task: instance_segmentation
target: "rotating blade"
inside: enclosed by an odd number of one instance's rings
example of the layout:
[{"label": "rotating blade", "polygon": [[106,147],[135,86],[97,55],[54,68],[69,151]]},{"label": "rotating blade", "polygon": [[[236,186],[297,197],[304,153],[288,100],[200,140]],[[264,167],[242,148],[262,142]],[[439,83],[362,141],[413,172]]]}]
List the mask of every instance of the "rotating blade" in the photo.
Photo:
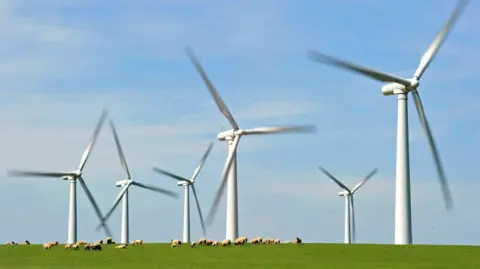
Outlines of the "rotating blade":
[{"label": "rotating blade", "polygon": [[98,225],[96,229],[98,230],[106,225],[106,223],[105,223],[113,213],[115,209],[116,209],[120,202],[123,197],[123,196],[128,189],[130,187],[131,183],[127,183],[119,194],[114,202],[112,207],[102,219],[100,224]]},{"label": "rotating blade", "polygon": [[323,167],[319,166],[319,169],[326,175],[330,178],[338,185],[343,189],[345,190],[349,193],[351,193],[351,192],[348,187],[347,187],[341,182],[331,174],[325,169]]},{"label": "rotating blade", "polygon": [[358,73],[371,78],[378,81],[385,82],[395,82],[406,86],[407,87],[411,85],[411,83],[408,79],[401,78],[392,74],[382,72],[366,67],[356,64],[352,63],[315,51],[310,51],[307,55],[311,60],[329,65],[335,66],[352,72]]},{"label": "rotating blade", "polygon": [[378,172],[378,170],[376,167],[374,170],[365,177],[365,179],[360,182],[353,188],[352,193],[352,194],[356,192],[356,190],[357,190],[367,182],[372,177]]},{"label": "rotating blade", "polygon": [[442,163],[431,131],[426,117],[420,97],[418,91],[411,92],[412,93],[420,121],[432,154],[434,159],[434,161],[438,175],[440,184],[444,199],[445,205],[447,210],[451,210],[453,207],[453,201],[446,177],[444,171]]},{"label": "rotating blade", "polygon": [[110,124],[112,132],[114,136],[115,141],[118,153],[120,158],[121,164],[124,170],[127,179],[131,179],[131,177],[126,160],[124,153],[122,149],[116,129],[112,120],[110,120]]},{"label": "rotating blade", "polygon": [[108,113],[106,109],[103,109],[99,121],[93,134],[83,155],[79,166],[79,171],[82,171],[89,157],[95,143],[98,137],[102,127],[107,117]]},{"label": "rotating blade", "polygon": [[305,125],[303,126],[289,126],[267,127],[261,127],[249,129],[245,129],[244,132],[245,135],[266,134],[271,134],[292,133],[316,133],[317,130],[315,125]]},{"label": "rotating blade", "polygon": [[[83,178],[81,177],[78,179],[84,191],[92,205],[99,219],[101,223],[103,219],[103,216],[93,196],[89,190]],[[106,223],[103,227],[105,231],[107,237],[111,237],[112,235],[111,231]]]},{"label": "rotating blade", "polygon": [[200,162],[197,166],[193,174],[192,179],[191,181],[194,182],[204,164],[212,149],[215,143],[211,142],[208,147],[202,158]]},{"label": "rotating blade", "polygon": [[423,55],[415,73],[414,72],[414,77],[419,80],[423,74],[435,57],[446,39],[465,8],[469,1],[465,0],[459,0],[455,8],[451,14],[449,19],[442,28],[437,34],[435,38]]},{"label": "rotating blade", "polygon": [[230,112],[228,108],[216,90],[213,84],[208,77],[200,62],[195,55],[191,47],[187,46],[185,49],[187,55],[195,67],[197,71],[201,76],[204,82],[207,86],[218,107],[221,112],[227,119],[233,128],[233,129],[238,131],[239,127]]},{"label": "rotating blade", "polygon": [[8,173],[9,176],[20,177],[47,177],[60,178],[69,176],[72,177],[76,177],[76,173],[58,172],[50,172],[34,171],[14,170],[9,170]]},{"label": "rotating blade", "polygon": [[178,198],[179,196],[178,194],[167,190],[150,185],[147,185],[133,181],[132,184],[139,187],[160,193],[174,198]]},{"label": "rotating blade", "polygon": [[186,181],[190,183],[192,182],[190,180],[174,174],[162,169],[155,167],[153,167],[153,171],[154,171],[161,174],[165,175],[177,180],[178,181]]},{"label": "rotating blade", "polygon": [[192,188],[192,192],[193,192],[196,204],[199,215],[200,220],[203,234],[203,236],[206,236],[207,234],[202,212],[199,203],[195,187],[193,184],[189,186],[193,187]]}]

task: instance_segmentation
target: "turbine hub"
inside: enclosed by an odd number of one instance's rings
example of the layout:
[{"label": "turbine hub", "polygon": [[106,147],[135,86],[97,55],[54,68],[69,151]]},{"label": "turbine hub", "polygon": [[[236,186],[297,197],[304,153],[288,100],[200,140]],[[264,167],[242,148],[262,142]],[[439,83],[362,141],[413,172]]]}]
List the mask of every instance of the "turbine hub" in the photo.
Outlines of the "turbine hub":
[{"label": "turbine hub", "polygon": [[232,139],[236,136],[240,136],[244,134],[244,130],[242,129],[240,129],[236,130],[232,129],[230,130],[224,131],[220,133],[217,135],[217,139],[221,141],[230,140],[234,140]]}]

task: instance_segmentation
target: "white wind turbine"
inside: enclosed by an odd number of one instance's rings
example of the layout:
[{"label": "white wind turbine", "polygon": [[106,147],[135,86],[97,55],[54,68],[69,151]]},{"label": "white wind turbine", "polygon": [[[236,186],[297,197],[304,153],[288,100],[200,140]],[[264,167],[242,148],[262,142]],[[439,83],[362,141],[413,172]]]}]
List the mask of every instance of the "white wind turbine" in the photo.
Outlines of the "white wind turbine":
[{"label": "white wind turbine", "polygon": [[320,62],[358,73],[376,80],[383,82],[391,82],[382,87],[382,93],[387,96],[392,95],[398,95],[397,141],[396,184],[395,223],[395,244],[412,244],[411,209],[409,160],[408,127],[407,95],[411,91],[420,121],[433,156],[440,183],[444,198],[446,209],[449,210],[453,208],[453,202],[435,142],[430,129],[417,88],[418,88],[420,78],[439,50],[464,8],[468,2],[460,0],[450,17],[422,57],[420,63],[411,79],[407,79],[348,62],[314,51],[309,51],[308,56],[311,60]]},{"label": "white wind turbine", "polygon": [[[77,209],[76,186],[77,179],[81,185],[92,205],[99,219],[102,220],[102,214],[96,202],[88,188],[82,176],[83,170],[95,143],[107,116],[107,111],[103,109],[101,116],[94,133],[90,140],[86,149],[83,155],[78,169],[70,172],[49,172],[27,171],[13,170],[9,171],[9,175],[20,177],[44,177],[59,178],[70,181],[69,213],[68,224],[68,235],[67,244],[75,244],[77,241]],[[104,228],[107,236],[112,236],[109,229],[106,225]]]},{"label": "white wind turbine", "polygon": [[98,229],[106,224],[105,223],[114,211],[122,199],[123,198],[122,220],[121,231],[121,244],[128,244],[129,240],[129,213],[128,188],[132,185],[153,191],[173,197],[178,199],[178,194],[154,186],[148,185],[143,184],[132,180],[122,148],[114,125],[112,120],[110,124],[112,130],[116,145],[120,159],[120,161],[126,175],[126,179],[116,182],[116,187],[124,187],[121,191],[114,202],[112,207],[106,215],[101,220],[101,224],[96,228]]},{"label": "white wind turbine", "polygon": [[354,200],[353,196],[356,191],[362,186],[372,177],[377,173],[378,169],[376,168],[361,181],[355,185],[353,189],[351,190],[326,170],[320,166],[319,169],[334,181],[338,185],[345,191],[339,192],[339,196],[345,196],[345,237],[344,242],[349,245],[352,241],[355,242],[355,217],[354,204]]},{"label": "white wind turbine", "polygon": [[203,217],[201,209],[199,203],[194,183],[198,175],[214,145],[212,141],[208,147],[200,162],[197,166],[191,178],[189,179],[176,175],[160,168],[154,167],[153,170],[161,174],[168,176],[177,180],[177,186],[184,186],[184,216],[183,239],[183,243],[190,243],[190,212],[189,191],[189,187],[191,186],[199,215],[203,233],[204,237],[206,235],[206,231]]},{"label": "white wind turbine", "polygon": [[222,114],[227,118],[233,129],[221,132],[216,137],[221,141],[229,141],[228,154],[225,166],[221,176],[221,182],[218,189],[211,209],[207,217],[207,224],[211,225],[215,214],[228,177],[227,205],[226,220],[226,239],[235,240],[238,236],[238,212],[237,189],[237,179],[236,150],[241,137],[245,135],[275,134],[284,133],[316,132],[316,126],[294,126],[272,127],[261,127],[250,129],[240,129],[227,107],[215,89],[212,83],[207,76],[206,73],[190,47],[186,47],[186,51],[187,55],[199,73],[210,92]]}]

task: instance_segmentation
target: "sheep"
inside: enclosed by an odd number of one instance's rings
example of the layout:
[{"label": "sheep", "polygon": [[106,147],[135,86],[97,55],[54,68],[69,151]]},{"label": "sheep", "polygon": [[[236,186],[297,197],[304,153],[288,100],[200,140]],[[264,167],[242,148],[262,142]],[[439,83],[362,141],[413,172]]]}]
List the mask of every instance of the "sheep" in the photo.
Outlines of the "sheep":
[{"label": "sheep", "polygon": [[263,240],[262,237],[257,237],[253,239],[252,239],[251,243],[254,244],[262,244]]},{"label": "sheep", "polygon": [[98,242],[99,244],[103,244],[103,240],[99,240]]},{"label": "sheep", "polygon": [[214,247],[218,246],[219,242],[217,241],[213,241],[211,244],[211,246],[216,246]]},{"label": "sheep", "polygon": [[132,245],[135,245],[133,246],[138,245],[139,245],[143,244],[143,240],[134,240],[133,242],[132,240]]},{"label": "sheep", "polygon": [[240,237],[238,238],[234,241],[235,246],[236,245],[243,245],[248,241],[247,237]]},{"label": "sheep", "polygon": [[281,243],[280,239],[275,239],[273,243],[276,244],[280,244]]},{"label": "sheep", "polygon": [[71,249],[71,245],[70,244],[66,244],[64,247],[64,249],[66,249],[70,250]]},{"label": "sheep", "polygon": [[202,238],[198,241],[198,245],[207,245],[207,239],[206,238]]},{"label": "sheep", "polygon": [[89,243],[85,244],[84,245],[84,250],[87,251],[88,249],[88,251],[92,249],[91,244],[87,244]]},{"label": "sheep", "polygon": [[25,240],[24,243],[24,245],[30,245],[30,242],[27,240]]},{"label": "sheep", "polygon": [[76,244],[79,245],[84,245],[89,244],[87,242],[83,241],[77,241]]},{"label": "sheep", "polygon": [[180,240],[172,239],[171,241],[172,247],[179,246],[182,244]]},{"label": "sheep", "polygon": [[296,244],[302,244],[302,239],[298,237],[296,237]]},{"label": "sheep", "polygon": [[70,247],[74,250],[78,250],[79,246],[78,244],[74,244]]},{"label": "sheep", "polygon": [[51,244],[53,246],[57,246],[58,245],[58,241],[53,241],[48,243]]},{"label": "sheep", "polygon": [[214,244],[212,243],[216,241],[210,239],[206,241],[206,245],[208,246],[212,246]]},{"label": "sheep", "polygon": [[42,245],[45,250],[47,250],[51,249],[52,245],[49,243],[44,244]]},{"label": "sheep", "polygon": [[221,243],[223,247],[228,246],[232,245],[231,244],[231,240],[227,239],[225,241],[224,239]]},{"label": "sheep", "polygon": [[101,244],[97,242],[98,243],[90,244],[90,248],[93,250],[97,250],[100,251],[102,250],[102,246]]},{"label": "sheep", "polygon": [[274,242],[274,240],[272,239],[264,239],[263,242],[263,244],[273,244]]},{"label": "sheep", "polygon": [[190,245],[192,249],[193,248],[196,246],[196,242],[192,242]]},{"label": "sheep", "polygon": [[112,238],[108,237],[105,239],[106,244],[112,244],[112,240],[113,242]]},{"label": "sheep", "polygon": [[114,247],[117,249],[126,249],[126,245],[125,244],[121,244]]}]

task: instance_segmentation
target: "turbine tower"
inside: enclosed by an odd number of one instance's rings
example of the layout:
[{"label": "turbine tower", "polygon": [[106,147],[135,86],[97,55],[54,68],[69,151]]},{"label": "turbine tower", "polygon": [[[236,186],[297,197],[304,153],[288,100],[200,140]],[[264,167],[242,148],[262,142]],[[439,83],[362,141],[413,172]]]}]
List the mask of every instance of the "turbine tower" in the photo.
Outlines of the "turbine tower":
[{"label": "turbine tower", "polygon": [[116,187],[124,187],[121,191],[114,202],[112,207],[109,211],[105,216],[106,217],[101,218],[101,222],[97,228],[98,229],[101,227],[106,225],[105,223],[114,211],[122,199],[123,198],[122,218],[121,233],[121,244],[128,244],[129,240],[129,206],[128,191],[129,187],[133,185],[159,193],[170,196],[174,198],[178,198],[178,194],[153,186],[140,183],[132,180],[124,154],[116,131],[113,121],[110,121],[110,124],[120,159],[121,164],[124,170],[126,177],[126,179],[116,182]]},{"label": "turbine tower", "polygon": [[378,169],[376,168],[361,181],[355,185],[353,189],[351,190],[326,170],[320,166],[319,169],[334,181],[338,185],[345,191],[339,192],[339,196],[344,196],[345,200],[345,236],[344,240],[345,244],[350,244],[351,242],[355,242],[355,220],[354,201],[353,196],[356,191],[362,186],[372,177],[377,173]]},{"label": "turbine tower", "polygon": [[206,73],[190,47],[186,47],[186,53],[198,72],[201,76],[209,91],[216,103],[221,113],[226,117],[233,129],[221,132],[216,137],[221,141],[228,141],[228,154],[225,166],[221,176],[221,182],[218,189],[212,206],[207,217],[207,224],[212,225],[214,217],[228,177],[227,205],[226,224],[226,239],[235,240],[238,236],[238,212],[237,189],[237,177],[236,150],[241,137],[245,135],[253,135],[270,134],[287,133],[316,132],[315,126],[295,126],[273,127],[262,127],[250,129],[241,129],[236,122],[225,104],[215,89],[212,83],[207,76]]},{"label": "turbine tower", "polygon": [[439,154],[427,120],[419,94],[418,89],[420,80],[422,75],[432,61],[468,2],[465,0],[460,0],[451,15],[449,19],[440,31],[422,57],[418,66],[412,78],[407,79],[348,62],[343,60],[314,51],[309,51],[308,56],[311,60],[330,65],[363,75],[375,80],[383,82],[391,82],[382,87],[382,93],[387,96],[393,95],[397,95],[398,101],[397,136],[396,177],[395,227],[395,244],[412,244],[411,206],[410,187],[409,150],[408,137],[408,121],[407,98],[408,93],[411,92],[421,124],[425,134],[434,159],[435,164],[444,198],[446,209],[450,211],[453,207],[453,202]]},{"label": "turbine tower", "polygon": [[[12,170],[8,172],[10,176],[23,177],[42,177],[59,178],[70,181],[69,213],[68,224],[68,235],[67,244],[75,244],[77,241],[77,209],[76,186],[77,179],[79,181],[94,209],[99,219],[101,220],[103,216],[96,202],[88,188],[82,176],[83,170],[95,143],[107,116],[107,111],[103,110],[96,128],[81,159],[78,169],[70,172],[46,172],[30,171]],[[106,225],[104,228],[107,236],[111,236],[110,230]]]},{"label": "turbine tower", "polygon": [[203,236],[206,236],[206,231],[203,217],[201,209],[199,203],[194,183],[199,173],[212,149],[214,144],[211,142],[208,147],[200,162],[197,166],[191,178],[189,179],[179,176],[162,169],[155,167],[153,169],[154,171],[159,173],[170,177],[177,180],[177,185],[184,187],[184,216],[183,239],[183,243],[190,243],[190,214],[189,191],[190,186],[192,189],[196,204],[199,215],[202,228]]}]

